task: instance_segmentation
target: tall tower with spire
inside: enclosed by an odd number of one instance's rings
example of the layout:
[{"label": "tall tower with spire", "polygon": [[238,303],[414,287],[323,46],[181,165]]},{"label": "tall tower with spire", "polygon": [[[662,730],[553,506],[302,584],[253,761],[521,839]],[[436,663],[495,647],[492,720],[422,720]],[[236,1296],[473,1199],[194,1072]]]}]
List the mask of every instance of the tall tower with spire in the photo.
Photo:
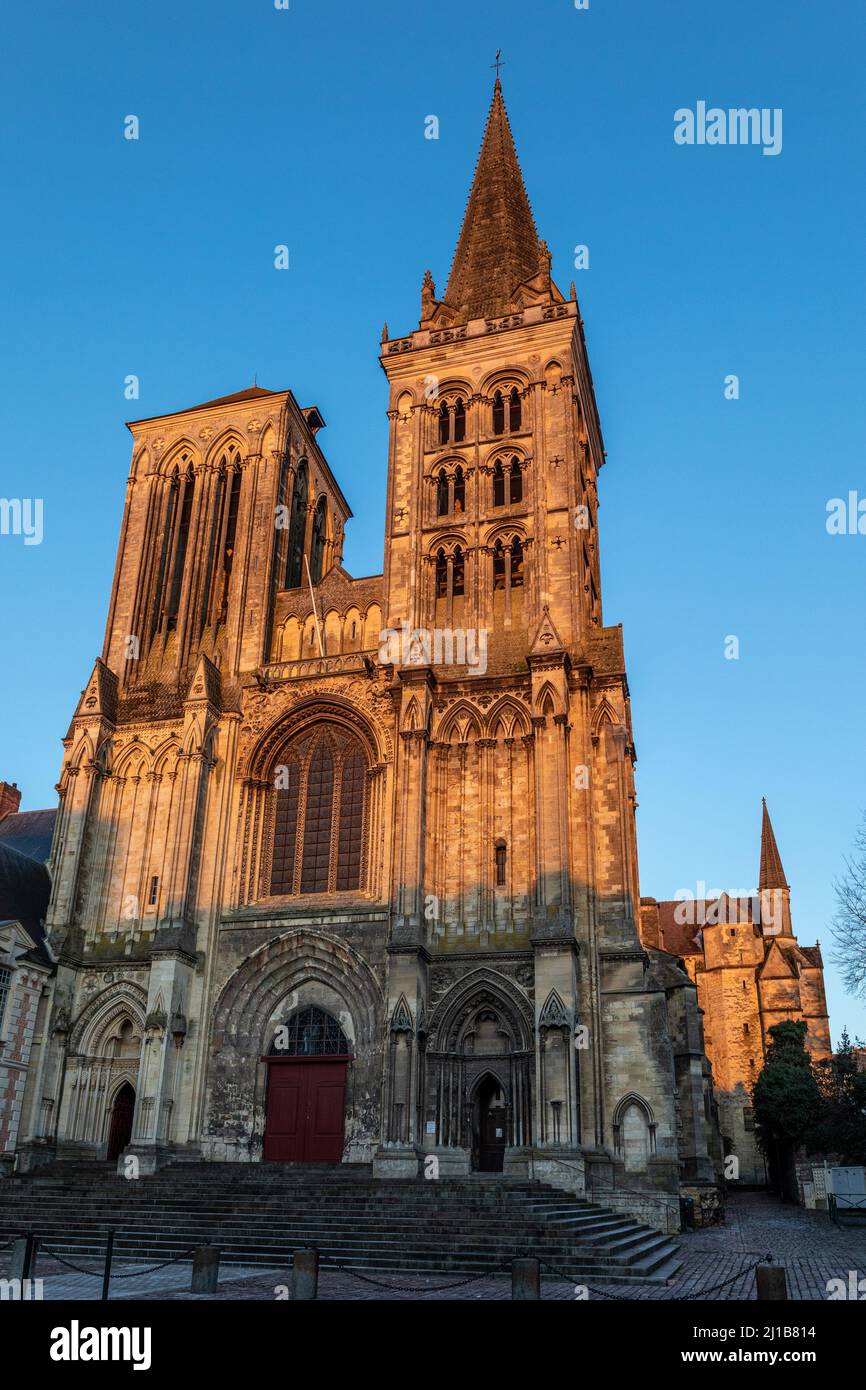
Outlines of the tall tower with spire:
[{"label": "tall tower with spire", "polygon": [[387,628],[405,638],[394,662],[399,731],[389,1008],[424,1018],[424,1067],[396,1061],[389,1083],[390,1155],[419,1143],[457,1171],[480,1161],[514,1172],[552,1172],[564,1156],[607,1186],[620,1168],[630,1184],[676,1192],[681,1171],[706,1179],[712,1177],[698,1018],[684,1030],[692,1040],[677,1049],[665,1002],[691,983],[669,958],[650,956],[639,941],[633,735],[621,629],[602,622],[597,480],[606,458],[582,323],[573,284],[567,299],[552,278],[550,250],[537,233],[498,76],[445,292],[428,269],[423,278],[419,325],[404,336],[383,338],[380,360],[389,382],[390,437],[383,608]]}]

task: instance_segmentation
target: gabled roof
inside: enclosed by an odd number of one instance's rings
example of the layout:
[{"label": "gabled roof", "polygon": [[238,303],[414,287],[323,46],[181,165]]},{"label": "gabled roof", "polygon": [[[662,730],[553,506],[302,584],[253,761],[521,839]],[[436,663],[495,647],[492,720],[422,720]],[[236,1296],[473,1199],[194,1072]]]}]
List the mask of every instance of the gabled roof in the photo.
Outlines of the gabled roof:
[{"label": "gabled roof", "polygon": [[455,309],[467,308],[470,319],[508,312],[516,287],[537,274],[540,260],[539,242],[503,99],[500,81],[497,77],[482,144],[444,298]]},{"label": "gabled roof", "polygon": [[216,407],[283,394],[254,385],[241,391],[210,400],[200,404],[180,410],[172,411],[153,417],[144,417],[140,419],[126,422],[130,425],[145,423],[148,418],[160,419],[169,418],[174,415],[184,415]]}]

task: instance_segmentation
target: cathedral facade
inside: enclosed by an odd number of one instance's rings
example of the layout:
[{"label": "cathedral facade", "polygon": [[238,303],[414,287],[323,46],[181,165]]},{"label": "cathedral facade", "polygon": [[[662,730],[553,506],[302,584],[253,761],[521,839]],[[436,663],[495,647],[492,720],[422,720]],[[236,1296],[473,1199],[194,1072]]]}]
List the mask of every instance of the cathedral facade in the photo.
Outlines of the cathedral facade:
[{"label": "cathedral facade", "polygon": [[136,1157],[145,1171],[173,1159],[369,1163],[382,1178],[489,1171],[543,1177],[640,1211],[643,1193],[674,1208],[683,1182],[712,1184],[718,1169],[712,1090],[694,981],[662,943],[642,942],[635,826],[634,748],[621,628],[603,622],[597,498],[604,448],[576,293],[561,294],[533,222],[498,80],[445,293],[425,274],[417,329],[381,340],[389,425],[384,574],[353,579],[341,564],[349,506],[316,440],[324,418],[289,392],[251,388],[185,411],[131,423],[132,459],[104,646],[65,737],[47,934],[58,963],[52,1010],[40,1038],[21,1127],[23,1166],[54,1156]]}]

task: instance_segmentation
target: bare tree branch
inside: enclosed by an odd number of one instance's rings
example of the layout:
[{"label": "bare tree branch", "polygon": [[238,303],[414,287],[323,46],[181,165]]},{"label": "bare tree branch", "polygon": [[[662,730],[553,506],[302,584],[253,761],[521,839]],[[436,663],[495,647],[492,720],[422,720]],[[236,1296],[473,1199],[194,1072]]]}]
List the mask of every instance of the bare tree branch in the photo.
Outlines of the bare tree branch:
[{"label": "bare tree branch", "polygon": [[853,857],[845,860],[845,874],[834,883],[837,907],[831,930],[835,945],[831,958],[840,970],[846,990],[856,996],[866,998],[866,813],[856,835]]}]

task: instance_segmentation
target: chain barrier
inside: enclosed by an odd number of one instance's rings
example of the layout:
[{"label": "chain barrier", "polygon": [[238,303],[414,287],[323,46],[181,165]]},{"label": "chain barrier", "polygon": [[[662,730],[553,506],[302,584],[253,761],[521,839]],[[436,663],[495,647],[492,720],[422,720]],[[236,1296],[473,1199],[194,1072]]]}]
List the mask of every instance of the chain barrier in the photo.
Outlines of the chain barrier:
[{"label": "chain barrier", "polygon": [[[197,1247],[193,1247],[164,1262],[142,1269],[124,1273],[116,1273],[112,1268],[111,1275],[111,1281],[133,1278],[152,1273],[175,1264],[193,1254]],[[40,1254],[45,1254],[78,1273],[94,1277],[103,1278],[104,1269],[89,1271],[74,1264],[46,1245],[40,1243]],[[97,1256],[93,1258],[102,1258]]]},{"label": "chain barrier", "polygon": [[[768,1253],[749,1265],[743,1267],[733,1275],[717,1284],[705,1287],[693,1293],[681,1295],[673,1294],[669,1296],[671,1301],[691,1301],[704,1298],[708,1294],[717,1292],[756,1270],[759,1265],[772,1262],[773,1256]],[[541,1265],[562,1280],[573,1285],[580,1284],[588,1289],[593,1295],[613,1301],[636,1301],[625,1294],[615,1294],[597,1288],[559,1270],[545,1261],[538,1261]],[[655,1301],[667,1301],[665,1298]]]},{"label": "chain barrier", "polygon": [[416,1285],[406,1286],[384,1283],[342,1265],[323,1266],[323,1272],[327,1269],[336,1269],[355,1278],[372,1285],[392,1292],[421,1293],[436,1293],[462,1287],[505,1272],[505,1267],[487,1270],[475,1275],[446,1285],[428,1286],[420,1286]]},{"label": "chain barrier", "polygon": [[68,1260],[47,1246],[40,1243],[39,1254],[46,1254],[51,1258],[55,1259],[60,1263],[80,1274],[101,1278],[103,1277],[103,1270],[91,1271],[81,1268]]},{"label": "chain barrier", "polygon": [[674,1295],[674,1301],[691,1301],[695,1299],[704,1297],[706,1294],[715,1292],[733,1283],[739,1278],[756,1270],[760,1264],[772,1263],[773,1258],[772,1254],[767,1254],[741,1270],[730,1278],[718,1284],[703,1289],[695,1293],[679,1296]]}]

